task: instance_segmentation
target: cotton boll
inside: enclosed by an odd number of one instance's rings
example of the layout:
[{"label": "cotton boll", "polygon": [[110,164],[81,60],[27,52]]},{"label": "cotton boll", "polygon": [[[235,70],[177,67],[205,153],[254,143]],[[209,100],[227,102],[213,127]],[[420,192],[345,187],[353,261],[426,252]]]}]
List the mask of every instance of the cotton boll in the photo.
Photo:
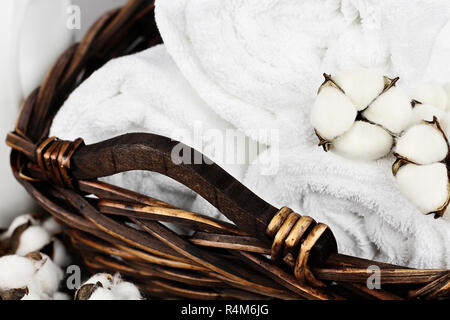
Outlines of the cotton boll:
[{"label": "cotton boll", "polygon": [[429,164],[441,161],[447,156],[448,150],[448,146],[442,133],[438,129],[431,125],[427,124],[420,124],[414,126],[409,129],[398,139],[395,151],[400,155],[417,164]]},{"label": "cotton boll", "polygon": [[39,226],[31,226],[25,230],[20,237],[20,241],[19,246],[16,251],[16,254],[21,255],[25,255],[31,252],[40,250],[49,243],[51,240],[50,236],[47,231],[43,228]]},{"label": "cotton boll", "polygon": [[405,195],[422,213],[427,214],[439,210],[446,203],[448,196],[448,182],[447,169],[445,164],[439,163],[433,163],[435,164],[423,165],[407,164],[400,168],[396,175],[399,186],[401,190]]},{"label": "cotton boll", "polygon": [[342,92],[335,88],[330,86],[326,86],[321,89],[314,104],[311,115],[311,121],[313,126],[321,136],[323,139],[331,140],[340,135],[351,128],[357,114],[357,112],[349,98],[345,96]]},{"label": "cotton boll", "polygon": [[88,300],[118,300],[111,290],[99,287],[94,291]]},{"label": "cotton boll", "polygon": [[376,160],[388,154],[392,148],[393,142],[392,136],[382,128],[376,125],[361,121],[357,121],[351,129],[333,142],[333,148],[337,153],[349,158],[363,160]]},{"label": "cotton boll", "polygon": [[129,282],[122,282],[115,285],[112,289],[112,291],[116,298],[120,300],[142,300],[142,297],[140,292],[138,288],[133,284]]},{"label": "cotton boll", "polygon": [[[97,274],[92,277],[86,282],[83,285],[78,291],[77,298],[83,300],[87,299],[90,300],[139,300],[143,299],[137,287],[132,283],[123,281],[118,273],[114,276],[104,273]],[[101,283],[101,285],[90,287],[84,287],[87,285],[96,285],[97,283]]]},{"label": "cotton boll", "polygon": [[133,283],[129,282],[123,281],[119,273],[116,273],[114,277],[112,291],[117,298],[121,300],[140,300],[143,298],[142,297],[139,290]]},{"label": "cotton boll", "polygon": [[411,101],[403,90],[394,87],[399,78],[391,79],[383,76],[378,69],[359,69],[350,71],[341,72],[333,77],[325,74],[325,82],[320,89],[317,99],[312,111],[311,121],[319,139],[319,145],[327,152],[331,148],[339,154],[345,157],[362,160],[374,160],[389,154],[393,145],[393,135],[398,134],[408,127],[412,111]]},{"label": "cotton boll", "polygon": [[27,287],[33,281],[33,277],[35,272],[35,268],[33,262],[26,258],[16,255],[11,255],[7,256],[0,257],[0,290],[4,290],[22,288]]},{"label": "cotton boll", "polygon": [[430,104],[440,109],[445,111],[447,107],[447,94],[442,86],[434,82],[430,82],[421,85],[414,90],[413,95],[413,99],[418,101],[424,104]]},{"label": "cotton boll", "polygon": [[39,283],[34,279],[28,286],[29,292],[26,296],[24,296],[22,300],[50,300],[52,297],[42,291],[42,289]]},{"label": "cotton boll", "polygon": [[407,95],[402,89],[396,87],[392,87],[376,99],[363,113],[363,117],[372,122],[378,124],[393,133],[399,133],[406,129],[409,124],[409,120],[411,116],[412,108],[409,97]]},{"label": "cotton boll", "polygon": [[5,256],[0,258],[0,290],[20,289],[27,288],[27,294],[22,297],[22,300],[45,300],[52,299],[58,288],[63,277],[63,272],[47,255],[36,252],[31,252],[24,257],[17,255]]},{"label": "cotton boll", "polygon": [[351,99],[358,111],[364,110],[383,90],[385,85],[385,80],[382,74],[377,69],[371,69],[361,68],[353,70],[341,72],[333,76],[333,80],[341,87],[347,96]]},{"label": "cotton boll", "polygon": [[21,215],[15,218],[12,222],[7,230],[0,236],[0,240],[3,240],[8,238],[11,237],[16,228],[22,225],[29,223],[32,225],[37,224],[37,220],[30,214],[24,214],[26,215]]},{"label": "cotton boll", "polygon": [[423,121],[432,121],[434,117],[441,119],[445,113],[443,110],[431,105],[427,104],[416,104],[412,111],[411,117],[409,122],[409,126],[413,126],[414,125],[419,124]]},{"label": "cotton boll", "polygon": [[35,280],[41,288],[42,292],[49,296],[53,296],[53,294],[58,290],[60,282],[63,278],[63,271],[47,256],[41,253],[42,260],[36,263],[36,269],[38,270],[34,276]]},{"label": "cotton boll", "polygon": [[112,275],[105,273],[98,273],[87,280],[83,285],[86,284],[95,284],[98,282],[100,282],[104,288],[108,289],[112,287],[114,278],[113,277]]},{"label": "cotton boll", "polygon": [[20,300],[28,301],[26,300],[30,301],[43,300],[48,300],[40,294],[36,292],[31,292],[31,291]]}]

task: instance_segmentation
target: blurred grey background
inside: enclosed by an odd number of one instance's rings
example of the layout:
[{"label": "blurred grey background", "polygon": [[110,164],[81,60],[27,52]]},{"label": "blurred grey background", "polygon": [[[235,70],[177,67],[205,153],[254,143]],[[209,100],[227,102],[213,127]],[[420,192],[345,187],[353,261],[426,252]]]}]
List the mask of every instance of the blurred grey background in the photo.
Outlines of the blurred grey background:
[{"label": "blurred grey background", "polygon": [[102,14],[111,9],[119,7],[126,3],[127,0],[72,0],[72,3],[79,6],[81,10],[81,30],[76,30],[75,35],[76,41],[79,41],[87,30]]},{"label": "blurred grey background", "polygon": [[[127,0],[37,0],[33,1],[23,0],[0,1],[7,4],[6,9],[0,12],[0,32],[2,40],[2,50],[0,56],[0,81],[3,85],[0,89],[0,106],[2,110],[0,122],[0,228],[6,228],[15,216],[37,210],[34,203],[24,190],[14,178],[9,167],[9,158],[10,150],[3,141],[7,133],[13,130],[20,104],[30,92],[40,84],[47,71],[56,59],[70,44],[72,40],[80,41],[84,34],[99,17],[111,9],[123,6]],[[74,12],[65,8],[69,1],[80,8],[80,30],[68,30],[69,17]],[[54,5],[54,11],[50,10]]]}]

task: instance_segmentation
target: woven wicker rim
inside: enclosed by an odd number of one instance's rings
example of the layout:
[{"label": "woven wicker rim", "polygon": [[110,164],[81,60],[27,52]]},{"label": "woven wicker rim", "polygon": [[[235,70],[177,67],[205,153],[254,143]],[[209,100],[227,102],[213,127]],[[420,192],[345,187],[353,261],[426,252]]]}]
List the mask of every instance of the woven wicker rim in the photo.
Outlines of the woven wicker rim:
[{"label": "woven wicker rim", "polygon": [[[176,166],[164,157],[171,146],[167,138],[145,134],[130,134],[87,147],[80,138],[73,142],[47,137],[52,119],[66,98],[84,79],[110,59],[142,50],[162,42],[155,23],[153,0],[131,0],[124,7],[107,12],[91,28],[82,41],[67,49],[56,62],[41,85],[24,101],[14,132],[8,135],[7,144],[12,147],[11,166],[16,178],[41,206],[65,226],[65,231],[91,271],[118,271],[138,284],[148,297],[159,298],[231,299],[376,299],[441,299],[450,297],[450,270],[417,270],[338,254],[334,236],[327,226],[285,208],[277,209],[264,202],[217,166]],[[140,169],[156,171],[178,180],[202,195],[236,224],[229,224],[198,214],[179,209],[165,202],[98,181],[96,178],[118,172]],[[182,225],[195,231],[192,236],[181,236],[163,226],[160,222],[170,222]],[[381,275],[382,289],[371,290],[367,284],[374,271]],[[88,194],[96,195],[97,199],[87,198]]]}]

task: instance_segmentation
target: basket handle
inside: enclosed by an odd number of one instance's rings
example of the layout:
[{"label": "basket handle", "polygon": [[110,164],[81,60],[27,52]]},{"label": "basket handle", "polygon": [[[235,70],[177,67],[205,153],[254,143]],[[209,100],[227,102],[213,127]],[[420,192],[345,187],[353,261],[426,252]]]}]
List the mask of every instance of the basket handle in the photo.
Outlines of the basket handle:
[{"label": "basket handle", "polygon": [[[48,138],[36,145],[17,134],[11,132],[6,140],[9,146],[25,155],[38,166],[45,179],[55,184],[73,188],[78,180],[91,180],[133,170],[146,170],[160,173],[177,181],[194,191],[208,201],[242,230],[271,246],[271,258],[276,261],[289,256],[291,265],[295,265],[296,278],[308,278],[304,281],[315,282],[314,276],[309,273],[308,264],[317,265],[323,264],[331,254],[337,252],[336,241],[333,234],[327,226],[316,222],[308,217],[302,217],[286,207],[279,210],[260,198],[219,166],[194,149],[163,136],[144,133],[131,133],[90,145],[85,145],[80,138],[74,142],[64,141],[54,138]],[[181,156],[185,160],[181,163],[175,163],[172,158],[172,151],[181,144]],[[294,252],[301,244],[301,250],[297,256]]]},{"label": "basket handle", "polygon": [[[253,235],[264,234],[269,222],[278,210],[258,197],[224,170],[195,150],[183,144],[181,154],[186,161],[180,164],[175,164],[172,160],[171,155],[173,148],[180,143],[159,135],[140,133],[131,133],[98,143],[79,148],[72,158],[72,176],[78,180],[88,180],[108,176],[122,172],[134,170],[146,170],[160,173],[177,181],[191,189],[203,197],[246,232]],[[182,154],[189,151],[188,156]]]}]

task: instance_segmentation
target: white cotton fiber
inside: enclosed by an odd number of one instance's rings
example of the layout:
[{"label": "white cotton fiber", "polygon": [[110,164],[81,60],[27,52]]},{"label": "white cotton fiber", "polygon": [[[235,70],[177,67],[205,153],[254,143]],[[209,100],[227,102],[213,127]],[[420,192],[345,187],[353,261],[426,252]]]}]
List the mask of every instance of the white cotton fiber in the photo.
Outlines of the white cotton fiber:
[{"label": "white cotton fiber", "polygon": [[142,297],[138,288],[133,284],[129,282],[122,281],[116,285],[112,288],[112,291],[115,297],[120,300],[142,300]]},{"label": "white cotton fiber", "polygon": [[0,290],[4,290],[22,288],[26,287],[32,282],[35,271],[33,262],[26,258],[16,255],[11,255],[7,256],[0,257]]},{"label": "white cotton fiber", "polygon": [[409,124],[409,120],[411,116],[412,108],[409,97],[401,88],[393,87],[381,95],[363,112],[363,116],[368,120],[372,122],[380,125],[391,132],[397,134],[406,129]]},{"label": "white cotton fiber", "polygon": [[53,296],[53,300],[72,300],[72,299],[68,294],[61,292],[55,292]]},{"label": "white cotton fiber", "polygon": [[434,82],[429,82],[421,85],[416,88],[413,93],[413,99],[418,101],[424,104],[430,104],[445,111],[447,108],[447,94],[444,88],[440,85]]},{"label": "white cotton fiber", "polygon": [[354,159],[365,160],[376,160],[388,154],[393,146],[393,139],[391,135],[379,126],[371,124],[361,121],[357,121],[351,129],[333,142],[333,150],[343,156]]},{"label": "white cotton fiber", "polygon": [[139,290],[133,283],[129,282],[123,281],[120,274],[116,273],[114,277],[112,290],[114,294],[118,299],[123,300],[139,300],[143,299]]},{"label": "white cotton fiber", "polygon": [[44,300],[48,300],[48,297],[43,297],[40,293],[32,291],[28,291],[30,292],[24,296],[21,300],[27,301]]},{"label": "white cotton fiber", "polygon": [[428,165],[420,165],[408,164],[401,167],[396,176],[400,189],[405,195],[421,212],[425,214],[433,212],[437,210],[447,202],[448,192],[448,180],[446,164],[438,163]]},{"label": "white cotton fiber", "polygon": [[428,124],[420,124],[412,127],[405,132],[397,141],[395,152],[404,157],[417,164],[429,164],[443,160],[447,156],[448,150],[447,142],[446,142],[442,133],[433,126]]},{"label": "white cotton fiber", "polygon": [[100,287],[98,287],[92,294],[88,300],[118,300],[111,290]]},{"label": "white cotton fiber", "polygon": [[383,90],[385,84],[383,75],[378,70],[374,69],[361,68],[340,72],[333,76],[333,80],[342,88],[347,96],[351,99],[358,111],[364,110]]},{"label": "white cotton fiber", "polygon": [[29,293],[23,297],[22,300],[43,300],[52,299],[54,295],[57,291],[63,278],[63,271],[46,255],[35,252],[25,257],[17,255],[4,256],[0,258],[0,290],[27,288]]},{"label": "white cotton fiber", "polygon": [[443,110],[432,105],[428,104],[416,104],[412,111],[411,118],[410,116],[409,126],[411,126],[422,123],[424,121],[432,121],[434,117],[441,119],[445,113]]},{"label": "white cotton fiber", "polygon": [[142,300],[143,298],[139,290],[135,285],[130,282],[123,281],[119,273],[118,273],[113,277],[112,275],[105,273],[100,273],[93,276],[87,281],[82,285],[91,284],[95,284],[99,282],[102,284],[102,287],[97,287],[91,295],[88,300]]},{"label": "white cotton fiber", "polygon": [[45,245],[50,244],[51,238],[48,232],[43,228],[39,226],[31,226],[25,230],[20,237],[20,241],[19,246],[16,251],[16,254],[21,255],[25,255],[31,252],[41,250]]},{"label": "white cotton fiber", "polygon": [[63,272],[46,254],[41,254],[43,260],[39,261],[36,261],[35,264],[37,271],[34,278],[43,293],[49,296],[53,296],[53,295],[59,288],[60,283],[63,278]]},{"label": "white cotton fiber", "polygon": [[60,234],[62,231],[62,227],[53,217],[49,217],[42,223],[42,227],[51,235],[54,236],[52,235]]},{"label": "white cotton fiber", "polygon": [[37,224],[37,220],[30,214],[26,214],[18,216],[14,219],[6,231],[0,236],[0,240],[3,240],[7,238],[11,237],[16,228],[27,223],[33,224]]},{"label": "white cotton fiber", "polygon": [[357,114],[357,112],[349,98],[347,97],[340,91],[334,87],[326,86],[321,89],[317,97],[311,113],[311,121],[313,126],[324,139],[331,140],[340,135],[351,128]]},{"label": "white cotton fiber", "polygon": [[87,280],[84,284],[95,284],[98,282],[100,282],[104,288],[108,289],[112,287],[114,278],[110,274],[104,273],[99,273],[97,274],[96,274]]}]

